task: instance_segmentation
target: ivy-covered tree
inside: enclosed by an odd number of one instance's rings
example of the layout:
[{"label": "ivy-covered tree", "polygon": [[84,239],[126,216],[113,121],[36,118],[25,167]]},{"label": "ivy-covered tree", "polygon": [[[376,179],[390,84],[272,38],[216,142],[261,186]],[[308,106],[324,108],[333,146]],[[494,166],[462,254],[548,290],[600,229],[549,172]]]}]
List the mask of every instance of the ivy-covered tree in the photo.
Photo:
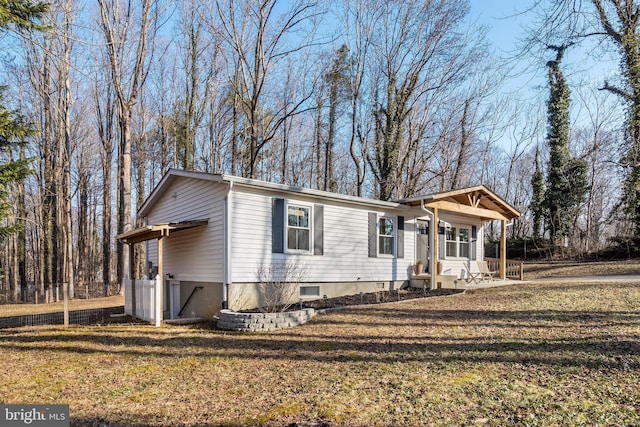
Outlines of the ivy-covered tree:
[{"label": "ivy-covered tree", "polygon": [[329,87],[329,106],[328,129],[327,141],[325,149],[325,163],[324,167],[325,173],[323,185],[323,190],[328,191],[337,191],[337,180],[334,169],[335,169],[334,159],[336,126],[338,118],[338,104],[345,98],[345,94],[348,88],[349,78],[347,73],[349,68],[348,49],[344,44],[335,52],[332,67],[325,76]]},{"label": "ivy-covered tree", "polygon": [[550,152],[545,197],[545,201],[547,212],[547,222],[551,239],[557,244],[570,234],[571,227],[579,207],[585,197],[588,188],[587,181],[587,166],[584,160],[572,158],[570,153],[569,122],[570,91],[565,78],[560,69],[560,63],[567,46],[563,46],[550,46],[556,53],[556,59],[548,62],[550,97],[547,105],[548,125],[547,141]]},{"label": "ivy-covered tree", "polygon": [[[25,145],[28,136],[34,132],[32,126],[26,122],[20,113],[5,106],[4,101],[4,93],[5,87],[0,87],[0,241],[18,230],[19,224],[7,224],[6,220],[12,208],[9,202],[12,186],[26,177],[30,172],[28,159],[15,159],[13,154],[18,152],[21,146]],[[0,0],[0,38],[3,32],[11,27],[41,29],[37,22],[47,10],[47,5],[43,3],[37,3],[27,0]]]},{"label": "ivy-covered tree", "polygon": [[[588,39],[594,39],[596,45],[619,56],[619,77],[612,80],[605,80],[601,89],[613,94],[627,107],[625,128],[624,153],[619,162],[624,176],[622,184],[622,206],[634,227],[634,235],[640,235],[640,3],[636,0],[554,0],[550,1],[536,1],[534,8],[538,8],[540,19],[534,20],[536,28],[532,33],[530,39],[533,45],[541,39],[557,45],[572,43],[581,43]],[[597,50],[599,58],[608,57],[601,50]]]},{"label": "ivy-covered tree", "polygon": [[530,207],[533,214],[533,235],[534,239],[540,238],[540,233],[544,220],[546,211],[545,208],[545,187],[544,174],[541,168],[539,156],[539,149],[537,146],[535,156],[535,170],[531,178],[532,192],[532,201]]}]

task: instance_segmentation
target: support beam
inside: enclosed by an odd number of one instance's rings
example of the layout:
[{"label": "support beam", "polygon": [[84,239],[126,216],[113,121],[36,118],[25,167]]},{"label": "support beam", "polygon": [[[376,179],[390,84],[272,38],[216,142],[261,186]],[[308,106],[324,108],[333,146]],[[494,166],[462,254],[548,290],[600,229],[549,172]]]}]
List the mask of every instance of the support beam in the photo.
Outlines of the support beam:
[{"label": "support beam", "polygon": [[507,223],[506,220],[501,220],[501,232],[500,255],[500,279],[505,280],[506,278],[506,256],[507,250],[506,227]]},{"label": "support beam", "polygon": [[425,203],[425,207],[433,209],[441,209],[455,213],[478,217],[484,220],[507,220],[506,216],[496,211],[488,209],[463,205],[459,203],[441,200]]},{"label": "support beam", "polygon": [[433,236],[432,242],[433,248],[432,270],[430,272],[434,280],[432,281],[434,289],[437,288],[438,280],[438,264],[439,260],[438,245],[439,211],[438,207],[432,209],[433,215],[433,223],[431,227]]},{"label": "support beam", "polygon": [[134,250],[133,243],[129,243],[129,277],[131,294],[132,314],[132,318],[136,319],[137,315],[136,310],[136,283],[134,273],[134,256],[135,252]]},{"label": "support beam", "polygon": [[164,282],[163,263],[163,237],[159,237],[157,240],[158,260],[158,274],[156,277],[156,296],[155,319],[155,326],[160,328],[163,318],[163,286]]}]

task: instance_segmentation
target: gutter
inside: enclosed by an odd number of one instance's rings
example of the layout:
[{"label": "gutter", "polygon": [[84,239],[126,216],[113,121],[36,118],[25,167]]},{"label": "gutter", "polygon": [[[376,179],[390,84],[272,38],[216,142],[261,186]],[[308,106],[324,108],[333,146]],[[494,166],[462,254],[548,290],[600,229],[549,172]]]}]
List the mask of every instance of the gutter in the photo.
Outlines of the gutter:
[{"label": "gutter", "polygon": [[[436,260],[434,260],[434,249],[433,244],[434,240],[431,234],[430,236],[429,249],[429,261],[430,283],[430,290],[435,290],[435,274]],[[437,224],[435,224],[435,218],[433,212],[426,208],[424,203],[426,199],[421,199],[420,207],[422,211],[426,213],[430,218],[431,225],[429,228],[431,233],[437,233]]]}]

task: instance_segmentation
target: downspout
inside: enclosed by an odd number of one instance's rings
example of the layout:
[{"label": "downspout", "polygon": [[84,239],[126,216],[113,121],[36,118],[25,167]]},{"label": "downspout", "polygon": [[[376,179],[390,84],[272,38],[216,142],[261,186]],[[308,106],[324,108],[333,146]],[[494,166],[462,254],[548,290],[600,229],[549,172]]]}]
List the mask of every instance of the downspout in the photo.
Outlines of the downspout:
[{"label": "downspout", "polygon": [[224,228],[224,237],[223,252],[224,254],[223,281],[222,309],[228,309],[229,306],[228,301],[228,288],[232,281],[232,258],[231,253],[232,238],[231,240],[232,228],[231,214],[232,212],[232,203],[231,194],[233,186],[233,182],[229,181],[229,185],[227,193],[225,197]]},{"label": "downspout", "polygon": [[[436,264],[436,260],[434,260],[434,249],[433,244],[434,240],[430,234],[429,239],[429,261],[430,283],[430,290],[435,289],[435,275],[434,275]],[[421,199],[421,210],[427,214],[430,218],[431,225],[429,228],[430,233],[437,233],[437,224],[435,224],[435,218],[433,212],[426,208],[424,204],[424,199]]]}]

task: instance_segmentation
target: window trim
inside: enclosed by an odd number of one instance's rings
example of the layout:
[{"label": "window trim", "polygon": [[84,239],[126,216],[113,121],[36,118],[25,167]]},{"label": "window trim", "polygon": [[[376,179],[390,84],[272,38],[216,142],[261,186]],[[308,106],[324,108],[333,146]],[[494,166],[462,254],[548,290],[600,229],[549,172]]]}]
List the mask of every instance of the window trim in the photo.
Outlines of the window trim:
[{"label": "window trim", "polygon": [[[377,217],[376,229],[377,249],[377,253],[378,257],[382,257],[395,258],[397,254],[398,230],[398,219],[396,216],[386,215],[381,215]],[[380,243],[380,238],[389,238],[390,236],[393,240],[392,247],[392,254],[381,252],[382,245]],[[393,230],[391,235],[381,234],[380,232],[381,220],[388,220],[392,221],[393,225]]]},{"label": "window trim", "polygon": [[[447,239],[447,233],[449,230],[445,229],[444,237],[445,243],[445,259],[466,260],[472,260],[472,247],[475,243],[472,237],[472,225],[463,224],[465,225],[458,225],[450,227],[456,230],[455,236],[455,240],[451,240]],[[456,252],[455,256],[447,254],[448,244],[455,243]],[[468,245],[468,256],[461,256],[461,247],[462,243]],[[465,242],[460,241],[461,230],[467,230],[467,237],[469,239]]]},{"label": "window trim", "polygon": [[[314,205],[308,203],[285,199],[284,208],[284,253],[293,254],[314,254]],[[288,237],[290,228],[301,229],[308,229],[309,233],[308,245],[308,249],[290,249],[288,245],[289,241]],[[289,225],[289,217],[288,213],[289,207],[294,207],[307,209],[309,213],[308,223],[308,227],[298,227]]]}]

